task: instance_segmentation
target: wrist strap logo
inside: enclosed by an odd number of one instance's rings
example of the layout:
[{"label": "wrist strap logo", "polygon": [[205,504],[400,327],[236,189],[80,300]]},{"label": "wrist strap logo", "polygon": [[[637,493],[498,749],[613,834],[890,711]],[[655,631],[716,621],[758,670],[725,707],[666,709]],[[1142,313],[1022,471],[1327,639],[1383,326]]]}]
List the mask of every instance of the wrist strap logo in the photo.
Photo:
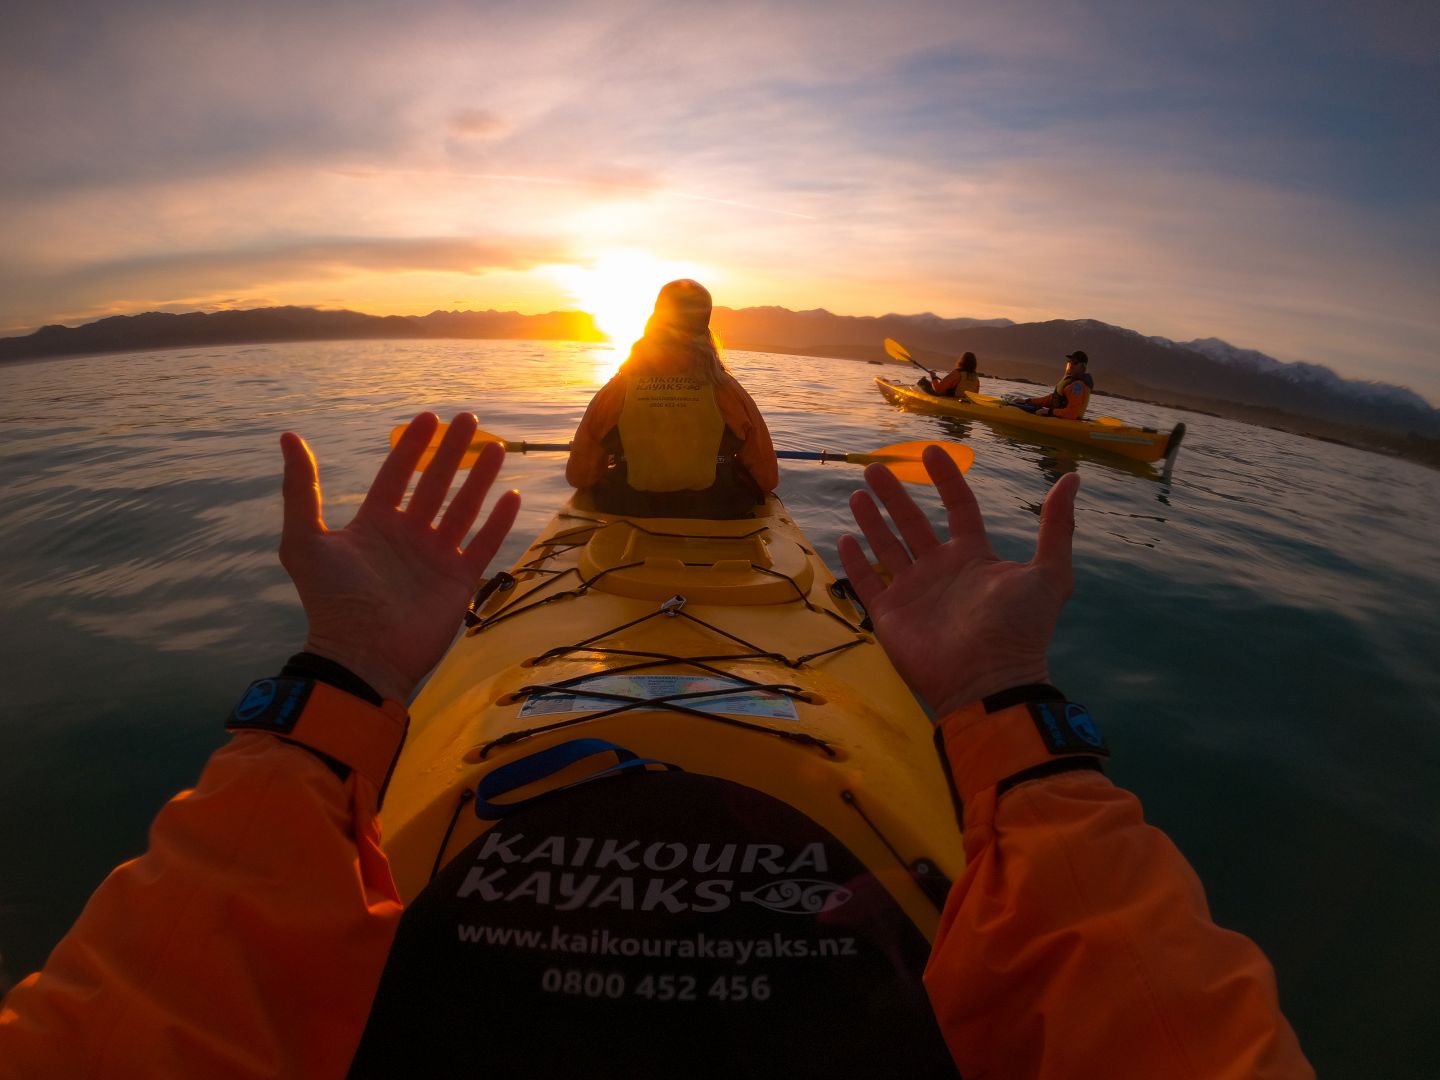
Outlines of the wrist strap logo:
[{"label": "wrist strap logo", "polygon": [[227,729],[259,730],[282,734],[291,733],[303,711],[314,686],[313,680],[282,676],[258,680],[251,685],[232,711],[226,723]]},{"label": "wrist strap logo", "polygon": [[1086,754],[1109,757],[1109,748],[1087,709],[1082,705],[1060,701],[1028,703],[1027,707],[1043,741],[1050,753],[1058,755],[1073,754]]}]

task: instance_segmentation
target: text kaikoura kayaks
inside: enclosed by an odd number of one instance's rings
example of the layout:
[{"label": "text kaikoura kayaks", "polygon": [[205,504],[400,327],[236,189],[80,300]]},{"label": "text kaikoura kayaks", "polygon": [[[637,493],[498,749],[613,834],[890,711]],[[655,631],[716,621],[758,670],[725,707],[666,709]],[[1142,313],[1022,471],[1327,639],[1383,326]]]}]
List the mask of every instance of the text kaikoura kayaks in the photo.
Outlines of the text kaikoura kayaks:
[{"label": "text kaikoura kayaks", "polygon": [[412,1034],[403,1047],[363,1040],[356,1075],[430,1071],[459,1062],[502,1076],[954,1076],[920,979],[949,884],[964,869],[962,840],[928,719],[863,624],[864,615],[774,496],[748,520],[627,519],[594,512],[578,497],[556,515],[511,571],[489,579],[466,630],[413,704],[409,736],[384,799],[384,845],[407,909],[373,1009],[372,1027]]}]

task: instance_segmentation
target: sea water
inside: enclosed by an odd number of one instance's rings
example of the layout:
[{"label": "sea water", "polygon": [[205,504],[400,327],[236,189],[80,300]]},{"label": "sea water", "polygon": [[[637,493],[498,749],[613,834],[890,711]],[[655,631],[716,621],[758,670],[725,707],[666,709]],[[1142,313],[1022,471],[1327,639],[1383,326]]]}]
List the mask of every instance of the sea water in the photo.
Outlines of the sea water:
[{"label": "sea water", "polygon": [[[1188,412],[1097,397],[1093,411],[1165,429],[1183,420],[1189,430],[1172,476],[1014,431],[896,411],[874,389],[877,374],[906,381],[915,371],[851,361],[734,352],[729,362],[764,411],[778,448],[849,451],[922,438],[963,439],[977,452],[970,478],[998,554],[1028,559],[1044,494],[1060,474],[1079,471],[1075,591],[1051,650],[1054,682],[1093,710],[1114,749],[1110,775],[1142,798],[1149,820],[1170,834],[1201,875],[1217,922],[1255,938],[1276,965],[1283,1005],[1322,1076],[1431,1076],[1440,1053],[1440,926],[1440,489],[1440,473],[1385,456]],[[423,409],[476,412],[483,428],[513,440],[564,441],[621,356],[605,345],[470,341],[295,344],[161,351],[0,366],[0,980],[38,967],[111,866],[144,850],[146,826],[167,797],[193,783],[207,755],[224,741],[222,718],[251,679],[273,672],[304,638],[304,618],[275,555],[280,525],[280,431],[304,433],[319,458],[328,523],[347,523],[386,450],[388,430]],[[861,479],[855,466],[785,463],[780,492],[826,558],[850,523],[845,500]],[[508,566],[568,493],[560,454],[510,455],[500,483],[522,489],[525,509],[495,565]],[[934,492],[913,488],[940,523]],[[986,379],[987,393],[1022,388]]]}]

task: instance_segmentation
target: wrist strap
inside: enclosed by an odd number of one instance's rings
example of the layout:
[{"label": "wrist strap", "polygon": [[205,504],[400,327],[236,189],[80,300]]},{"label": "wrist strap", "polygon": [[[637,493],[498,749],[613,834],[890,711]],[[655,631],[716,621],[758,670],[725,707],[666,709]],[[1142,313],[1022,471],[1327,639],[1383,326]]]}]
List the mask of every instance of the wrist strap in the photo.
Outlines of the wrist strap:
[{"label": "wrist strap", "polygon": [[[1110,752],[1084,706],[1066,701],[1057,689],[1047,684],[1031,684],[998,693],[954,711],[937,726],[937,741],[943,749],[953,785],[962,805],[989,788],[1005,785],[1006,790],[1016,783],[1070,768],[1094,768]],[[1084,762],[1063,768],[1040,769],[1054,762]]]},{"label": "wrist strap", "polygon": [[1058,689],[1049,683],[1031,683],[1021,685],[997,692],[982,699],[982,703],[987,713],[994,713],[1017,704],[1028,704],[1032,702],[1066,702],[1066,696]]},{"label": "wrist strap", "polygon": [[378,707],[322,681],[283,675],[254,682],[226,720],[227,730],[263,732],[296,744],[350,768],[374,785],[381,798],[408,728],[408,716],[403,705],[393,701],[382,702]]},{"label": "wrist strap", "polygon": [[337,662],[308,651],[303,651],[291,656],[280,672],[281,677],[294,677],[322,682],[360,698],[377,707],[382,706],[383,698],[370,685],[347,668]]}]

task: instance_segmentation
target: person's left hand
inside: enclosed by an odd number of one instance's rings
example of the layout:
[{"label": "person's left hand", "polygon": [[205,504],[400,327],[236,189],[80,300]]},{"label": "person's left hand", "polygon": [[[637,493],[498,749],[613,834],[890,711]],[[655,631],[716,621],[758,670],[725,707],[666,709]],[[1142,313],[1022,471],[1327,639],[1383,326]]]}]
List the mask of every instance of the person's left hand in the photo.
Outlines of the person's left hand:
[{"label": "person's left hand", "polygon": [[457,415],[405,508],[400,508],[411,477],[439,422],[433,412],[417,415],[380,468],[358,513],[346,528],[332,532],[323,521],[317,463],[302,437],[288,431],[280,439],[285,462],[283,532],[279,556],[297,589],[309,623],[304,649],[342,664],[386,698],[406,703],[416,684],[435,666],[452,640],[475,587],[515,520],[521,498],[513,489],[500,497],[473,541],[461,548],[504,459],[502,446],[487,445],[438,523],[432,525],[479,423],[473,414]]},{"label": "person's left hand", "polygon": [[852,512],[885,574],[872,567],[856,537],[846,535],[838,542],[841,561],[875,627],[875,634],[900,675],[940,720],[969,703],[1014,686],[1049,682],[1046,654],[1061,611],[1073,589],[1071,553],[1078,474],[1066,474],[1053,486],[1042,507],[1035,557],[1025,564],[1000,560],[991,548],[976,499],[955,463],[935,446],[924,451],[924,462],[945,508],[951,536],[941,543],[925,514],[898,479],[883,465],[871,464],[864,476],[885,506],[900,535],[893,533],[869,492],[856,492],[851,499]]}]

